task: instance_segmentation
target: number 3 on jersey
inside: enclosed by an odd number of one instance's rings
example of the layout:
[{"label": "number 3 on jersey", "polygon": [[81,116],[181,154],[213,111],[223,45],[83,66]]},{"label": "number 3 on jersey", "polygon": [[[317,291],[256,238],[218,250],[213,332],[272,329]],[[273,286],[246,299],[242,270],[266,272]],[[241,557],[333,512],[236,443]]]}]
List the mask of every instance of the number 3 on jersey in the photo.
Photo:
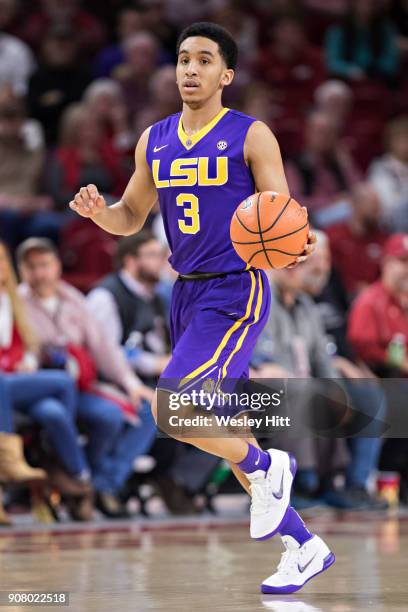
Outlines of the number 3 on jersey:
[{"label": "number 3 on jersey", "polygon": [[[178,226],[182,233],[189,234],[196,234],[200,229],[199,206],[199,199],[193,194],[179,194],[176,200],[177,206],[183,206],[184,219],[178,219]],[[187,219],[190,223],[185,223]],[[187,207],[188,203],[191,207]]]}]

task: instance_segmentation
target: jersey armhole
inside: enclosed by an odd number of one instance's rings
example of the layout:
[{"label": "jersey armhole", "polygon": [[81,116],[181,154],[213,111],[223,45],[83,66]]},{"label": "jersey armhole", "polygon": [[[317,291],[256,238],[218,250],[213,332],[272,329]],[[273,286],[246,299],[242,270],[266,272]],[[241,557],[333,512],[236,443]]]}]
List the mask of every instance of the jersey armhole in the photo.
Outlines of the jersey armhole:
[{"label": "jersey armhole", "polygon": [[146,147],[146,154],[145,152],[146,157],[146,161],[150,169],[151,169],[151,144],[152,132],[154,127],[154,123],[153,125],[149,126],[150,127],[149,132],[148,139]]},{"label": "jersey armhole", "polygon": [[250,169],[250,168],[249,164],[245,158],[245,144],[246,140],[249,130],[253,124],[257,121],[259,121],[255,118],[253,118],[253,120],[248,125],[244,135],[242,149],[242,158],[245,166],[249,171]]}]

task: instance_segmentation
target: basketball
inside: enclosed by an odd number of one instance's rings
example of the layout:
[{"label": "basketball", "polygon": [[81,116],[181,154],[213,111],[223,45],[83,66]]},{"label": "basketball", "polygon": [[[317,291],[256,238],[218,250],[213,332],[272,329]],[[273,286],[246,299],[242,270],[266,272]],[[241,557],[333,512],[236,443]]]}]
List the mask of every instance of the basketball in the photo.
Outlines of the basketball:
[{"label": "basketball", "polygon": [[293,263],[299,255],[303,253],[308,236],[309,228],[307,212],[291,197],[271,191],[252,194],[238,206],[232,218],[230,228],[230,235],[232,243],[238,255],[248,264],[258,269],[277,269],[286,267]]}]

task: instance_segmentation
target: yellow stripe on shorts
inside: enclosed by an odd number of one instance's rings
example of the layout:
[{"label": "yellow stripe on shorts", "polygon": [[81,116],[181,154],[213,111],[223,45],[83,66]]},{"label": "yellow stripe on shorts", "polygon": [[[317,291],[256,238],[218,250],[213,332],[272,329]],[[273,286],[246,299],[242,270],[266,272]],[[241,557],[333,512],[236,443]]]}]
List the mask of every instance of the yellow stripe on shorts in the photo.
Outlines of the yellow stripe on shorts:
[{"label": "yellow stripe on shorts", "polygon": [[197,368],[182,379],[179,385],[179,388],[183,386],[188,380],[196,377],[207,369],[207,368],[216,363],[232,334],[249,318],[252,308],[255,289],[255,275],[252,271],[248,271],[251,277],[251,286],[250,293],[246,308],[245,314],[239,319],[228,329],[213,355],[209,360]]},{"label": "yellow stripe on shorts", "polygon": [[226,377],[227,373],[227,368],[233,357],[241,348],[250,327],[256,323],[259,319],[260,315],[260,311],[262,303],[263,293],[262,277],[260,272],[258,272],[258,281],[259,287],[257,301],[255,309],[253,321],[247,324],[244,329],[240,336],[234,349],[229,356],[225,363],[223,367],[221,380],[219,381],[218,388],[222,381]]}]

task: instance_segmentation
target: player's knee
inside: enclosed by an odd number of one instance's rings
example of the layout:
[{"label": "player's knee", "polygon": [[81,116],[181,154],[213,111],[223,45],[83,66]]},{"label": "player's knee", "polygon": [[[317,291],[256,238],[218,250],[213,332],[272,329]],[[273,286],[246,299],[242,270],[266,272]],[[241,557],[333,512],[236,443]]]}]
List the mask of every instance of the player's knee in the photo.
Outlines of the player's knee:
[{"label": "player's knee", "polygon": [[174,415],[174,408],[171,403],[171,393],[162,389],[156,389],[155,395],[152,404],[152,413],[157,425],[159,429],[170,437],[180,440],[181,438],[179,428],[173,423]]}]

